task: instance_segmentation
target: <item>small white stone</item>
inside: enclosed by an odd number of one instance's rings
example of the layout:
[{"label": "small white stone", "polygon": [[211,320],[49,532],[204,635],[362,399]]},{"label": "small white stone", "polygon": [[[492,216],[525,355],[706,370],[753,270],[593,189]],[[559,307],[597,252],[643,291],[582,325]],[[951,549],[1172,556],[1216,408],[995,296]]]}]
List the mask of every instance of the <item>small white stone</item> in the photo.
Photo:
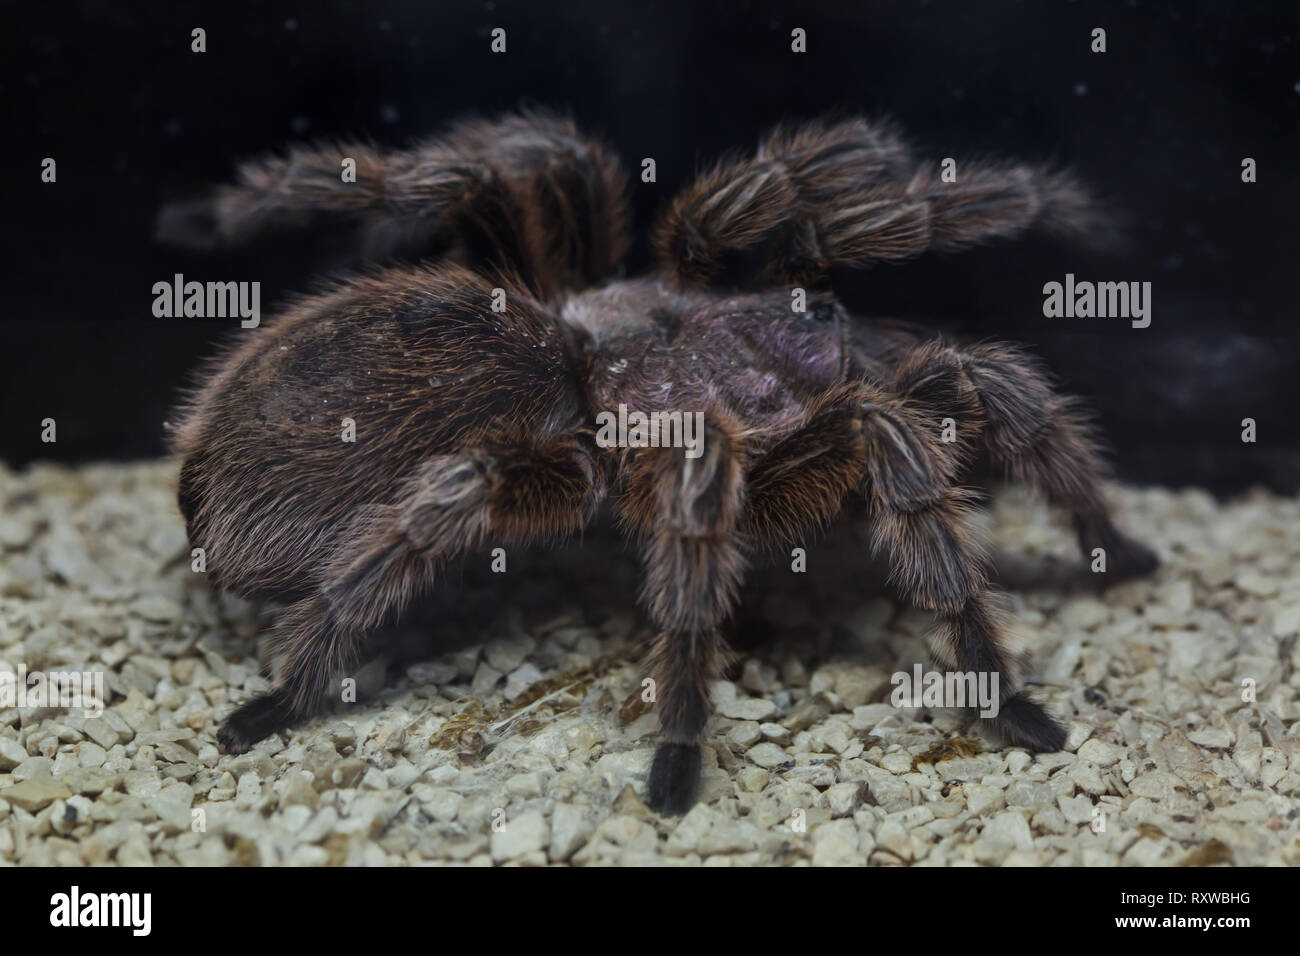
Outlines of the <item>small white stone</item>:
[{"label": "small white stone", "polygon": [[526,855],[541,851],[549,844],[550,830],[546,819],[540,811],[529,811],[516,818],[507,817],[501,829],[492,833],[490,843],[491,857],[498,862],[517,859]]},{"label": "small white stone", "polygon": [[1285,637],[1300,631],[1300,603],[1293,603],[1274,609],[1272,630],[1274,637]]},{"label": "small white stone", "polygon": [[1093,803],[1087,797],[1081,796],[1074,797],[1068,796],[1060,796],[1057,802],[1061,812],[1067,822],[1073,824],[1089,823],[1093,818]]},{"label": "small white stone", "polygon": [[1253,595],[1260,597],[1270,597],[1278,593],[1278,583],[1276,579],[1264,575],[1252,569],[1245,569],[1237,576],[1236,584],[1239,589]]},{"label": "small white stone", "polygon": [[503,672],[491,666],[487,661],[483,661],[479,665],[473,676],[471,683],[471,691],[475,697],[485,697],[491,693],[503,676]]},{"label": "small white stone", "polygon": [[742,720],[733,725],[727,734],[728,738],[743,748],[748,748],[763,738],[759,723],[754,721]]},{"label": "small white stone", "polygon": [[1096,739],[1089,739],[1078,747],[1077,754],[1080,759],[1089,761],[1100,767],[1109,767],[1119,760],[1121,752],[1118,748]]},{"label": "small white stone", "polygon": [[1072,753],[1076,752],[1080,745],[1090,737],[1093,731],[1093,727],[1081,722],[1075,721],[1070,724],[1066,740],[1062,749]]},{"label": "small white stone", "polygon": [[1031,763],[1032,759],[1030,755],[1026,752],[1017,750],[1010,753],[1007,757],[1007,771],[1012,774],[1020,774]]},{"label": "small white stone", "polygon": [[1013,845],[1017,850],[1028,851],[1033,848],[1033,840],[1026,818],[1015,810],[1008,810],[999,814],[987,824],[982,834],[983,837]]},{"label": "small white stone", "polygon": [[1123,861],[1129,865],[1142,866],[1151,866],[1157,864],[1164,852],[1166,842],[1162,840],[1143,837],[1132,845],[1124,854]]},{"label": "small white stone", "polygon": [[20,782],[0,791],[0,798],[12,805],[33,813],[43,808],[56,800],[65,800],[73,795],[62,782],[47,776],[38,776]]},{"label": "small white stone", "polygon": [[589,813],[578,807],[565,803],[555,805],[551,822],[551,838],[549,856],[552,862],[564,862],[586,843],[596,826]]},{"label": "small white stone", "polygon": [[718,713],[722,716],[737,720],[748,721],[763,721],[772,716],[776,711],[775,704],[770,700],[762,698],[738,698],[722,702],[718,708]]},{"label": "small white stone", "polygon": [[506,788],[511,797],[525,800],[542,796],[547,775],[540,771],[515,775],[507,781]]},{"label": "small white stone", "polygon": [[85,733],[92,740],[107,750],[118,744],[122,737],[118,730],[110,723],[107,712],[105,716],[86,720],[85,725]]},{"label": "small white stone", "polygon": [[0,737],[0,772],[9,772],[24,762],[28,759],[27,751],[15,740],[5,737]]},{"label": "small white stone", "polygon": [[1246,799],[1236,803],[1218,807],[1215,812],[1215,818],[1223,820],[1237,822],[1262,823],[1268,819],[1270,815],[1267,805],[1263,800],[1251,799]]},{"label": "small white stone", "polygon": [[107,752],[99,745],[91,741],[84,741],[78,746],[76,755],[80,766],[86,768],[96,768],[102,766],[107,758]]},{"label": "small white stone", "polygon": [[512,700],[518,697],[534,684],[543,679],[543,675],[539,668],[530,662],[526,662],[508,674],[504,693],[507,700]]},{"label": "small white stone", "polygon": [[910,841],[907,831],[901,821],[892,819],[887,819],[878,826],[875,833],[875,839],[878,846],[889,851],[897,857],[906,860],[910,859],[912,855]]},{"label": "small white stone", "polygon": [[1109,786],[1104,782],[1096,765],[1088,761],[1080,760],[1065,771],[1067,776],[1071,780],[1079,787],[1089,793],[1097,795],[1105,793]]},{"label": "small white stone", "polygon": [[1191,731],[1187,736],[1191,742],[1200,746],[1212,749],[1229,749],[1233,743],[1232,734],[1226,729],[1211,727]]},{"label": "small white stone", "polygon": [[992,810],[1000,809],[1004,803],[1004,795],[1002,791],[979,783],[969,783],[964,788],[968,810],[977,815],[983,815]]},{"label": "small white stone", "polygon": [[842,866],[861,865],[865,860],[859,848],[859,836],[855,822],[851,819],[842,819],[828,822],[816,827],[813,833],[814,849],[812,865],[819,866]]},{"label": "small white stone", "polygon": [[841,782],[833,785],[826,790],[825,794],[828,807],[831,811],[832,816],[836,818],[851,816],[863,802],[865,788],[861,782]]},{"label": "small white stone", "polygon": [[666,847],[667,852],[674,855],[683,855],[695,851],[704,835],[721,821],[721,816],[715,809],[698,801],[680,820],[669,835]]},{"label": "small white stone", "polygon": [[422,793],[420,798],[426,810],[433,819],[441,823],[448,823],[456,819],[457,813],[464,798],[461,794],[447,788],[435,787]]},{"label": "small white stone", "polygon": [[256,773],[249,772],[239,776],[236,792],[236,806],[242,809],[251,808],[259,799],[261,795],[261,781]]},{"label": "small white stone", "polygon": [[520,666],[536,646],[536,642],[530,637],[521,634],[497,639],[488,642],[483,649],[486,660],[493,668],[502,673],[509,673]]},{"label": "small white stone", "polygon": [[913,764],[913,758],[910,754],[903,751],[887,754],[880,760],[880,766],[885,770],[896,775],[901,775],[911,771]]},{"label": "small white stone", "polygon": [[748,750],[746,756],[755,763],[766,769],[772,769],[788,762],[792,762],[792,757],[775,744],[764,742],[756,745]]}]

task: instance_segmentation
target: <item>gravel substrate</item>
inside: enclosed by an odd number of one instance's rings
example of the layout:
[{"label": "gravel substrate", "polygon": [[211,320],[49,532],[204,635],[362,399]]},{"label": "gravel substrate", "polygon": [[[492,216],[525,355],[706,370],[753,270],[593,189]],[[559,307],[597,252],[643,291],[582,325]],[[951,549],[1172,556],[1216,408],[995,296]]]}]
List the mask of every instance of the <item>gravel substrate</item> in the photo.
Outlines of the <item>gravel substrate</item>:
[{"label": "gravel substrate", "polygon": [[660,819],[642,804],[656,717],[640,700],[640,659],[650,628],[635,608],[636,560],[602,531],[555,555],[511,554],[505,575],[488,575],[486,555],[444,581],[443,598],[384,636],[385,655],[358,674],[361,700],[235,757],[219,753],[214,732],[231,706],[267,688],[264,632],[274,610],[211,594],[191,565],[168,463],[0,472],[0,669],[103,671],[109,702],[103,718],[57,707],[0,709],[0,861],[24,864],[414,864],[419,863],[1033,865],[1300,864],[1300,502],[1256,493],[1225,505],[1198,491],[1112,489],[1123,527],[1158,550],[1165,564],[1154,578],[1096,591],[1061,520],[1014,488],[993,497],[988,527],[1043,701],[1072,725],[1066,752],[1040,755],[1003,747],[954,711],[902,710],[889,704],[890,675],[923,660],[929,617],[889,598],[849,535],[810,545],[807,574],[792,574],[784,562],[753,575],[734,640],[741,653],[733,679],[716,685],[718,711],[699,804],[682,819]]}]

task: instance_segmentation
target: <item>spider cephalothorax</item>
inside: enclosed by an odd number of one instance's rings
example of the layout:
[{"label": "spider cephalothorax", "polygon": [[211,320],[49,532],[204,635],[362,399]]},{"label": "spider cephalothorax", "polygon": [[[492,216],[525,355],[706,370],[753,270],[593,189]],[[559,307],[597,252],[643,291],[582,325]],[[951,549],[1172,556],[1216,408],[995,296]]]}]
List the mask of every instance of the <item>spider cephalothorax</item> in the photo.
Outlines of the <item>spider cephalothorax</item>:
[{"label": "spider cephalothorax", "polygon": [[[860,120],[810,124],[769,134],[754,157],[729,160],[702,175],[664,210],[652,236],[661,268],[643,279],[610,279],[628,246],[624,176],[609,152],[559,117],[529,114],[455,126],[445,136],[400,153],[346,145],[305,149],[243,167],[239,184],[163,212],[163,238],[205,246],[241,241],[269,225],[343,213],[361,221],[368,255],[386,255],[398,239],[414,236],[443,250],[424,264],[388,268],[298,301],[276,320],[248,332],[209,368],[172,434],[181,465],[180,501],[192,543],[205,549],[212,582],[235,593],[284,600],[277,688],[239,707],[220,728],[219,741],[233,752],[322,710],[362,657],[366,638],[432,585],[445,564],[481,546],[559,539],[580,530],[606,495],[644,556],[643,604],[660,631],[649,656],[663,737],[647,785],[652,807],[681,813],[694,799],[712,681],[727,661],[720,628],[734,611],[747,554],[798,543],[856,501],[904,594],[939,617],[933,649],[945,668],[999,676],[998,730],[1012,745],[1059,749],[1065,733],[1024,691],[969,518],[975,496],[960,484],[972,458],[981,455],[1071,513],[1084,552],[1105,548],[1111,578],[1151,570],[1155,556],[1114,529],[1101,495],[1103,467],[1086,419],[1021,351],[1005,345],[961,346],[848,314],[829,290],[828,271],[970,245],[1035,227],[1082,235],[1097,227],[1083,194],[1068,176],[1022,166],[966,164],[954,183],[914,159],[893,131]],[[597,441],[597,415],[623,406],[645,416],[698,415],[703,431],[693,449]],[[341,181],[340,163],[356,160],[356,182]],[[356,441],[340,440],[341,419],[353,420]]]}]

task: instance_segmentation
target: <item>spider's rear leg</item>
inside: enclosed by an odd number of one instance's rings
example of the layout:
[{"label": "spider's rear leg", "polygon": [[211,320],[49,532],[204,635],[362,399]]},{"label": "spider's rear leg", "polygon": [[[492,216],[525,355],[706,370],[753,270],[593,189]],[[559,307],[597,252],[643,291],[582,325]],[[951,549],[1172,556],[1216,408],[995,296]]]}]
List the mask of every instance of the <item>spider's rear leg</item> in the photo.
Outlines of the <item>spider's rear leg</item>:
[{"label": "spider's rear leg", "polygon": [[649,668],[655,682],[662,740],[655,755],[647,788],[647,805],[668,816],[684,813],[695,800],[701,769],[701,739],[710,711],[710,681],[722,676],[729,655],[719,628],[735,607],[744,561],[738,528],[744,492],[740,445],[732,428],[712,419],[706,425],[701,456],[687,459],[679,448],[638,450],[625,471],[626,491],[621,504],[622,517],[642,535],[646,577],[642,597],[655,623],[662,629],[650,653]]},{"label": "spider's rear leg", "polygon": [[954,417],[959,434],[975,422],[993,465],[1043,495],[1050,503],[1069,512],[1084,558],[1091,558],[1098,547],[1104,550],[1108,578],[1121,579],[1148,574],[1159,562],[1153,551],[1123,535],[1113,523],[1101,489],[1109,474],[1095,431],[1076,399],[1058,393],[1033,359],[1011,345],[989,344],[960,350],[934,342],[923,346],[899,368],[894,385],[895,390],[940,415]]},{"label": "spider's rear leg", "polygon": [[566,535],[579,529],[599,495],[588,454],[573,443],[560,443],[496,454],[477,451],[429,458],[394,505],[369,505],[357,515],[313,593],[288,607],[279,626],[280,678],[277,688],[238,707],[221,726],[217,739],[228,752],[242,753],[262,738],[325,710],[343,677],[359,663],[363,642],[376,628],[396,618],[414,597],[427,590],[440,566],[489,539],[507,543]]},{"label": "spider's rear leg", "polygon": [[521,277],[535,292],[548,295],[558,288],[580,288],[605,278],[617,268],[629,245],[625,174],[616,157],[598,141],[582,134],[570,120],[543,112],[521,112],[491,120],[455,123],[442,135],[405,150],[381,151],[358,142],[292,146],[284,155],[270,155],[240,164],[237,184],[220,186],[199,199],[167,205],[157,219],[159,241],[200,250],[237,246],[274,227],[318,225],[333,215],[361,224],[360,251],[368,259],[448,249],[477,267],[492,267]]},{"label": "spider's rear leg", "polygon": [[866,441],[866,467],[873,547],[889,555],[894,580],[915,604],[939,615],[939,626],[932,650],[940,665],[952,670],[998,679],[998,714],[991,720],[1009,744],[1042,751],[1057,750],[1064,744],[1065,730],[1021,690],[1017,662],[1005,644],[1005,625],[994,593],[987,585],[984,553],[974,535],[969,517],[973,494],[950,485],[957,461],[939,447],[937,436],[906,402],[866,386],[863,391],[861,427]]}]

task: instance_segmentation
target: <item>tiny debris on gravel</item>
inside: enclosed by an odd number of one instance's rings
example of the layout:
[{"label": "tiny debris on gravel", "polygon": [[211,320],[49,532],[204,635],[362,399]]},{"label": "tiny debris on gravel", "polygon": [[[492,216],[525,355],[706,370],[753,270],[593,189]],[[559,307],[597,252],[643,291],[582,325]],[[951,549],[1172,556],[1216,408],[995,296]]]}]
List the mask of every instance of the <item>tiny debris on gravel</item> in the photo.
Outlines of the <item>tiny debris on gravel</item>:
[{"label": "tiny debris on gravel", "polygon": [[1300,502],[1256,492],[1225,504],[1200,491],[1109,489],[1123,528],[1159,551],[1164,564],[1153,578],[1096,590],[1060,517],[1016,488],[996,492],[985,521],[1040,698],[1071,727],[1065,752],[1036,755],[1002,747],[979,725],[952,711],[894,708],[890,675],[923,661],[930,617],[890,598],[853,533],[809,544],[807,573],[755,564],[732,640],[741,654],[730,680],[719,682],[699,802],[683,818],[661,819],[641,802],[654,745],[655,712],[641,701],[641,658],[652,631],[634,605],[638,581],[632,550],[600,532],[558,552],[512,555],[505,575],[449,573],[430,609],[381,636],[382,656],[356,675],[360,700],[232,757],[218,750],[215,730],[231,707],[269,688],[267,631],[276,610],[212,593],[196,571],[175,502],[173,465],[150,463],[0,472],[0,671],[102,673],[107,707],[100,717],[70,707],[0,705],[0,861],[25,865],[761,864],[802,865],[1300,865]]}]

